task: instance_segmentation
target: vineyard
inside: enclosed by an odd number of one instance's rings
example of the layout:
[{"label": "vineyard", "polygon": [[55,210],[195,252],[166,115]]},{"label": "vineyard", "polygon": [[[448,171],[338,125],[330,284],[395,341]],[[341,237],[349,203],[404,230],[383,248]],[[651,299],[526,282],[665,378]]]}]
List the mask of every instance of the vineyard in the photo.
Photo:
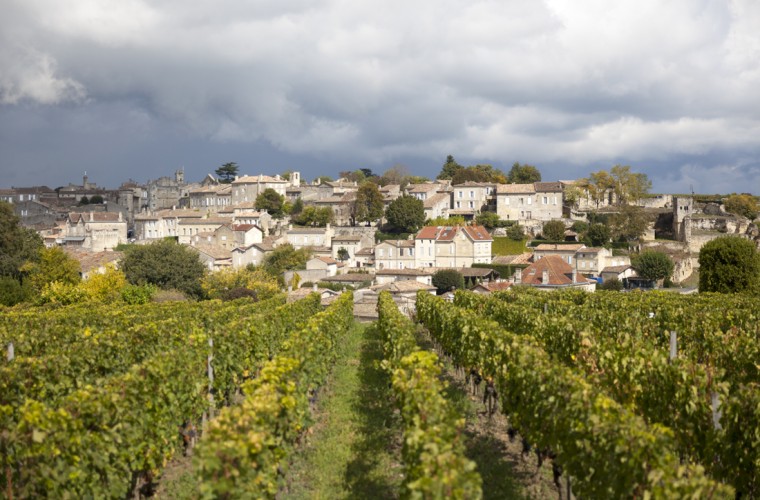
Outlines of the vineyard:
[{"label": "vineyard", "polygon": [[[464,414],[451,402],[447,378],[459,372],[496,399],[493,406],[506,416],[504,432],[551,465],[557,484],[561,475],[578,498],[757,498],[760,494],[760,319],[756,301],[747,298],[704,294],[692,297],[655,293],[547,293],[519,290],[485,296],[458,291],[452,304],[424,292],[417,295],[416,323],[401,313],[388,293],[379,295],[377,330],[383,377],[377,384],[395,409],[395,417],[383,419],[399,433],[398,465],[402,480],[388,496],[411,498],[480,498],[490,493],[468,447]],[[0,363],[0,490],[5,498],[123,498],[144,493],[172,461],[191,453],[194,498],[274,498],[293,486],[287,470],[309,440],[321,439],[311,431],[340,350],[353,324],[353,296],[346,292],[325,309],[316,294],[287,305],[283,295],[255,303],[248,299],[116,307],[90,306],[6,311],[0,318],[0,344],[8,348]]]}]

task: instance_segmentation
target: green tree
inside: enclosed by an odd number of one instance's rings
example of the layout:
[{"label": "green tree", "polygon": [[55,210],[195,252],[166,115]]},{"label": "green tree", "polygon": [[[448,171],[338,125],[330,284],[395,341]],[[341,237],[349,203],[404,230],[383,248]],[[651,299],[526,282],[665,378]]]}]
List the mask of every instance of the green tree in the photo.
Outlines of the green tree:
[{"label": "green tree", "polygon": [[24,281],[34,293],[39,294],[42,292],[46,285],[55,282],[67,285],[77,285],[81,280],[81,267],[78,261],[70,256],[61,247],[52,247],[39,249],[39,258],[37,262],[31,262],[21,268],[27,275]]},{"label": "green tree", "polygon": [[304,209],[304,205],[303,201],[299,196],[294,202],[292,206],[291,205],[290,213],[292,216],[296,216],[300,214]]},{"label": "green tree", "polygon": [[610,218],[610,227],[613,240],[618,241],[634,241],[641,237],[648,229],[650,222],[650,216],[645,212],[643,208],[633,205],[624,205],[619,208],[617,213],[612,214]]},{"label": "green tree", "polygon": [[333,211],[331,207],[322,207],[306,206],[299,215],[299,216],[294,219],[297,224],[305,226],[324,227],[333,221],[334,217]]},{"label": "green tree", "polygon": [[737,236],[725,236],[713,240],[702,246],[699,255],[699,292],[713,292],[728,293],[749,291],[758,292],[760,288],[760,255],[756,249],[754,242]]},{"label": "green tree", "polygon": [[264,269],[274,276],[281,280],[283,272],[287,270],[294,270],[305,269],[306,263],[312,256],[312,251],[306,248],[296,249],[290,244],[284,244],[275,248],[270,254],[266,256],[263,263]]},{"label": "green tree", "polygon": [[10,276],[0,276],[0,305],[9,306],[13,306],[24,301],[26,297],[25,291],[17,278]]},{"label": "green tree", "polygon": [[562,221],[556,220],[546,222],[543,226],[542,233],[545,239],[552,241],[564,241],[565,225]]},{"label": "green tree", "polygon": [[267,188],[257,196],[255,203],[255,208],[258,210],[266,210],[273,218],[278,219],[283,217],[284,197],[271,188]]},{"label": "green tree", "polygon": [[430,226],[463,226],[467,224],[463,216],[459,215],[447,217],[439,217],[432,219],[426,221],[425,225]]},{"label": "green tree", "polygon": [[734,194],[724,199],[724,206],[726,211],[733,214],[742,216],[752,220],[758,217],[759,210],[757,199],[751,195],[745,194]]},{"label": "green tree", "polygon": [[424,205],[422,201],[412,196],[407,195],[403,195],[390,203],[385,214],[388,224],[392,227],[394,232],[403,233],[409,233],[414,232],[421,228],[425,222]]},{"label": "green tree", "polygon": [[609,243],[611,236],[610,228],[606,225],[601,223],[595,223],[588,227],[586,234],[586,238],[592,246],[596,247],[605,245]]},{"label": "green tree", "polygon": [[612,277],[604,280],[601,285],[597,285],[597,289],[612,291],[621,291],[623,288],[623,283],[616,277]]},{"label": "green tree", "polygon": [[91,204],[89,198],[85,195],[80,199],[79,204],[80,206],[87,205]]},{"label": "green tree", "polygon": [[488,229],[493,229],[499,225],[500,219],[497,213],[491,212],[482,212],[475,217],[476,223],[485,227]]},{"label": "green tree", "polygon": [[344,262],[350,258],[350,255],[347,249],[343,247],[340,247],[337,252],[337,256],[339,261]]},{"label": "green tree", "polygon": [[451,269],[443,269],[434,273],[432,277],[432,285],[436,287],[439,294],[440,294],[450,291],[455,288],[456,290],[464,289],[464,278],[461,272]]},{"label": "green tree", "polygon": [[470,166],[458,169],[452,178],[451,185],[461,184],[469,181],[473,182],[496,183],[502,184],[507,182],[507,178],[501,170],[497,169],[490,165],[486,164],[478,164],[480,165]]},{"label": "green tree", "polygon": [[506,231],[507,237],[515,241],[522,241],[525,237],[525,235],[523,227],[516,223],[508,227]]},{"label": "green tree", "polygon": [[669,279],[673,272],[674,268],[674,264],[670,256],[663,252],[654,250],[645,250],[632,258],[632,265],[639,275],[646,279],[656,281],[658,280]]},{"label": "green tree", "polygon": [[205,269],[196,251],[186,245],[181,245],[170,239],[165,239],[146,245],[135,245],[126,250],[121,263],[121,269],[129,282],[134,285],[142,285],[151,284],[165,290],[175,289],[195,298],[202,298],[201,280],[205,273]]},{"label": "green tree", "polygon": [[352,226],[359,222],[370,223],[382,218],[384,209],[384,200],[377,184],[370,182],[364,182],[359,186],[352,209]]},{"label": "green tree", "polygon": [[615,165],[610,171],[610,176],[612,180],[612,187],[617,197],[617,205],[624,205],[639,200],[647,194],[652,187],[652,183],[645,174],[631,172],[631,167],[627,166]]},{"label": "green tree", "polygon": [[97,194],[91,197],[89,201],[90,204],[103,204],[104,200],[104,199],[101,195],[97,195]]},{"label": "green tree", "polygon": [[539,170],[534,166],[526,164],[520,164],[519,162],[515,162],[507,175],[507,183],[524,184],[530,184],[536,182],[540,182],[542,178]]},{"label": "green tree", "polygon": [[232,183],[235,179],[238,174],[239,166],[234,162],[229,162],[224,164],[220,167],[215,170],[216,175],[218,176],[220,183],[227,184]]},{"label": "green tree", "polygon": [[0,202],[0,276],[13,276],[20,279],[20,269],[26,262],[39,260],[39,252],[43,247],[43,241],[36,231],[21,226],[18,216],[14,212],[13,206],[5,202]]},{"label": "green tree", "polygon": [[444,164],[442,167],[441,171],[435,179],[443,180],[452,179],[459,169],[465,168],[462,165],[458,164],[452,155],[448,155]]}]

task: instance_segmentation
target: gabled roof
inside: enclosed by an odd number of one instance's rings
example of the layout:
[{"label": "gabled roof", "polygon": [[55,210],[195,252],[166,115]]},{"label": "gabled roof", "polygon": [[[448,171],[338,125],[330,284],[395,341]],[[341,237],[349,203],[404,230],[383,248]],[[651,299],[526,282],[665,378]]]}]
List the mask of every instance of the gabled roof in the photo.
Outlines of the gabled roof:
[{"label": "gabled roof", "polygon": [[361,241],[361,236],[357,235],[336,235],[338,236],[333,236],[332,240],[333,242],[338,241],[357,241],[355,242]]},{"label": "gabled roof", "polygon": [[535,193],[535,188],[533,184],[498,184],[496,190],[497,194],[531,194]]},{"label": "gabled roof", "polygon": [[215,260],[222,260],[231,259],[231,250],[226,249],[218,245],[204,243],[200,243],[200,242],[195,244],[190,246],[190,247],[211,257]]},{"label": "gabled roof", "polygon": [[448,204],[450,201],[450,193],[437,193],[429,197],[424,200],[423,201],[424,208],[432,208],[436,205],[440,203],[446,202]]},{"label": "gabled roof", "polygon": [[536,192],[561,192],[563,191],[561,182],[555,181],[557,182],[535,182],[534,187]]},{"label": "gabled roof", "polygon": [[253,229],[257,229],[260,231],[262,230],[257,226],[253,224],[240,224],[236,225],[233,225],[231,230],[236,231],[247,232]]},{"label": "gabled roof", "polygon": [[[558,255],[549,255],[539,259],[527,267],[522,271],[521,278],[523,284],[529,285],[562,286],[573,285],[572,274],[574,269]],[[577,272],[575,284],[584,284],[593,281],[581,274]],[[544,283],[544,270],[547,274],[548,280]]]},{"label": "gabled roof", "polygon": [[321,261],[329,265],[337,265],[338,263],[336,260],[330,257],[320,256],[318,256],[313,258]]},{"label": "gabled roof", "polygon": [[451,186],[455,188],[460,187],[495,187],[499,185],[494,182],[483,182],[467,181],[463,182],[465,183],[455,184]]},{"label": "gabled roof", "polygon": [[434,286],[421,283],[415,280],[405,280],[403,281],[395,281],[385,284],[373,286],[369,288],[376,291],[387,291],[391,293],[402,293],[415,292],[421,290],[429,291],[437,288]]},{"label": "gabled roof", "polygon": [[524,252],[524,253],[517,255],[494,256],[491,263],[499,265],[526,265],[530,263],[533,257],[533,252]]},{"label": "gabled roof", "polygon": [[232,182],[232,184],[245,184],[268,183],[286,183],[290,182],[278,177],[273,177],[265,175],[259,175],[257,176],[243,176],[239,177]]},{"label": "gabled roof", "polygon": [[379,243],[375,246],[378,246],[384,243],[399,248],[412,248],[415,246],[413,240],[403,240],[389,239]]},{"label": "gabled roof", "polygon": [[409,184],[405,190],[409,193],[421,193],[434,192],[438,190],[441,186],[436,183],[428,182],[430,183]]},{"label": "gabled roof", "polygon": [[482,242],[493,241],[493,239],[486,229],[480,225],[473,225],[469,226],[465,226],[463,229],[467,236],[474,241]]},{"label": "gabled roof", "polygon": [[601,273],[621,273],[629,269],[633,269],[634,268],[630,265],[619,265],[615,266],[608,266],[603,269],[602,269]]},{"label": "gabled roof", "polygon": [[96,212],[80,213],[72,212],[68,214],[68,219],[70,222],[75,224],[81,221],[86,222],[127,222],[125,221],[120,221],[120,214],[116,212]]},{"label": "gabled roof", "polygon": [[487,292],[491,292],[502,291],[506,290],[513,285],[508,281],[500,281],[498,282],[494,282],[480,283],[473,288],[476,289],[481,289]]}]

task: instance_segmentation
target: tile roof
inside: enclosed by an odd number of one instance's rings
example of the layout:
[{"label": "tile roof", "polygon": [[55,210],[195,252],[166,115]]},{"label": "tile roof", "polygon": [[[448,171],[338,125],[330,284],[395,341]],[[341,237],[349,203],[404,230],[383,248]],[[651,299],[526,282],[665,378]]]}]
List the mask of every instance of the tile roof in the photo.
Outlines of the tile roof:
[{"label": "tile roof", "polygon": [[63,246],[64,251],[80,263],[81,270],[84,274],[112,262],[118,262],[123,256],[123,252],[113,251],[90,252],[80,247],[68,246]]},{"label": "tile roof", "polygon": [[530,194],[535,193],[535,188],[533,184],[498,184],[496,190],[497,194]]},{"label": "tile roof", "polygon": [[382,276],[425,276],[432,275],[435,269],[429,268],[408,268],[406,269],[389,269],[377,270],[375,275]]},{"label": "tile roof", "polygon": [[190,247],[211,257],[216,260],[220,260],[231,259],[231,250],[222,247],[218,245],[198,242],[191,246]]},{"label": "tile roof", "polygon": [[450,194],[446,193],[438,193],[426,198],[423,202],[424,208],[432,208],[436,205],[445,201],[448,204],[450,201]]},{"label": "tile roof", "polygon": [[120,214],[115,212],[92,212],[84,213],[70,212],[68,216],[69,221],[73,223],[77,223],[81,220],[84,222],[123,222],[126,224],[125,220],[120,221]]},{"label": "tile roof", "polygon": [[540,244],[533,249],[536,251],[544,251],[567,252],[572,252],[574,253],[582,249],[585,251],[585,245],[581,244],[569,244],[565,245],[561,244]]},{"label": "tile roof", "polygon": [[273,177],[266,175],[256,175],[254,176],[242,176],[233,181],[232,184],[240,184],[263,183],[288,183],[290,182],[280,178]]},{"label": "tile roof", "polygon": [[[558,255],[548,255],[537,260],[522,271],[521,278],[523,284],[532,285],[566,286],[573,284],[572,275],[574,269]],[[592,280],[577,272],[576,280],[576,284],[580,283],[585,284]],[[544,283],[543,278],[544,271],[546,271],[548,276],[548,282]]]},{"label": "tile roof", "polygon": [[398,248],[413,248],[415,245],[413,240],[394,240],[390,239],[379,243],[375,246],[385,243]]},{"label": "tile roof", "polygon": [[480,225],[472,225],[470,226],[466,226],[463,228],[466,234],[474,241],[493,241],[493,239],[486,229]]},{"label": "tile roof", "polygon": [[534,182],[535,192],[562,192],[563,190],[561,182]]},{"label": "tile roof", "polygon": [[361,236],[357,235],[336,235],[338,236],[333,236],[332,240],[333,242],[338,241],[361,241]]},{"label": "tile roof", "polygon": [[400,293],[415,292],[421,290],[432,290],[437,288],[434,286],[421,283],[415,280],[405,280],[403,281],[395,281],[381,285],[377,285],[370,287],[372,290],[381,291],[388,291],[391,293]]},{"label": "tile roof", "polygon": [[494,256],[492,259],[492,264],[505,265],[525,265],[529,264],[532,260],[533,256],[533,252],[525,252],[518,255]]},{"label": "tile roof", "polygon": [[339,275],[322,278],[321,281],[336,282],[355,282],[360,283],[366,281],[371,281],[375,276],[371,274],[357,273],[348,273],[346,274],[339,274]]},{"label": "tile roof", "polygon": [[630,269],[634,268],[630,265],[620,265],[616,266],[608,266],[603,269],[602,269],[601,273],[621,273],[629,269]]}]

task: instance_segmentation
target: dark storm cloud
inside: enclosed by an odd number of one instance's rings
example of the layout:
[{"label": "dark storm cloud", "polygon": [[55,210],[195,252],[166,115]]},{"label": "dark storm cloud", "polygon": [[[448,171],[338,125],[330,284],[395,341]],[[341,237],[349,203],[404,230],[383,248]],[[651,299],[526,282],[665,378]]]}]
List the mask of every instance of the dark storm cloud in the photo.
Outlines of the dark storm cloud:
[{"label": "dark storm cloud", "polygon": [[246,174],[300,169],[306,178],[366,166],[378,171],[402,162],[415,173],[434,176],[449,152],[463,163],[490,163],[507,169],[515,160],[537,164],[548,179],[577,177],[621,162],[649,174],[658,190],[760,191],[760,100],[756,91],[760,86],[760,4],[751,0],[725,1],[696,0],[621,2],[417,0],[413,2],[283,1],[76,1],[24,0],[4,5],[0,28],[0,168],[8,184],[62,184],[79,178],[85,169],[93,179],[112,186],[129,177],[153,178],[185,165],[190,179],[198,179],[226,161],[238,161]]}]

